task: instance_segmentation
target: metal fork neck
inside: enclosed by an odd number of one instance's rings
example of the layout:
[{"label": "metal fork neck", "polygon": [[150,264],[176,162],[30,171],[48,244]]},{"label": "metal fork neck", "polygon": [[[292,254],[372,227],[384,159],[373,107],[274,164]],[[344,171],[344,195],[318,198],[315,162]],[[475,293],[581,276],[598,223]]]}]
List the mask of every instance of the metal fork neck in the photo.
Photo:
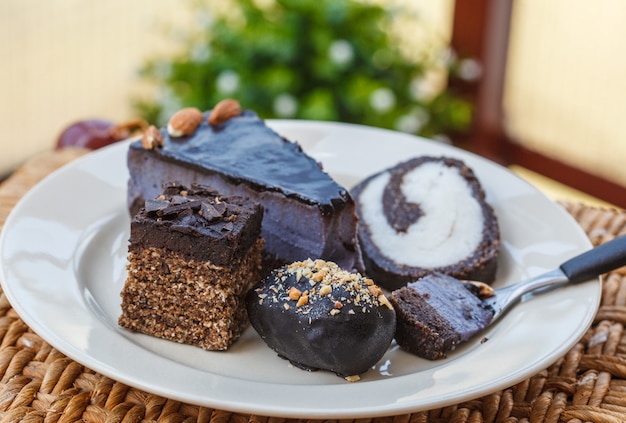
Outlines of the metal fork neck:
[{"label": "metal fork neck", "polygon": [[496,320],[501,315],[505,312],[514,304],[521,300],[524,295],[532,292],[543,291],[566,285],[569,281],[567,277],[561,269],[557,268],[529,279],[525,281],[496,290],[493,297],[485,299],[484,304],[490,306],[494,311],[494,315],[492,320]]}]

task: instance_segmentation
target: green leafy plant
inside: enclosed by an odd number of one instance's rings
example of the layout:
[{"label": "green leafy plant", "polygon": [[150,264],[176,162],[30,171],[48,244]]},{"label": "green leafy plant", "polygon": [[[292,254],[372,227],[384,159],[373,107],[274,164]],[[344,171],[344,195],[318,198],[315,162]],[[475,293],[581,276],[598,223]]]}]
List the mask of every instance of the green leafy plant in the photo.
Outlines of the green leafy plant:
[{"label": "green leafy plant", "polygon": [[141,76],[155,83],[160,89],[155,99],[144,99],[136,103],[137,112],[149,121],[161,124],[178,108],[191,105],[206,111],[225,97],[235,98],[246,108],[254,110],[263,118],[285,118],[340,121],[383,127],[429,136],[465,130],[470,121],[471,112],[468,104],[445,88],[433,93],[427,86],[427,77],[433,72],[447,72],[454,64],[440,59],[447,52],[440,48],[418,54],[407,49],[396,29],[399,19],[405,11],[357,0],[219,0],[192,3],[199,24],[188,30],[180,53],[172,57],[149,59],[142,70]]}]

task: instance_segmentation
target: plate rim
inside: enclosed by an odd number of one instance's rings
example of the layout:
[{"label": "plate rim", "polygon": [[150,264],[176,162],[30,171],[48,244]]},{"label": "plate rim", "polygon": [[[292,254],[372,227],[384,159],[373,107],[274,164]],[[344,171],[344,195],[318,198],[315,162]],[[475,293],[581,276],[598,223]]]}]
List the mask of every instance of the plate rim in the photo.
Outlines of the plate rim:
[{"label": "plate rim", "polygon": [[[3,262],[0,268],[0,280],[3,289],[12,306],[29,327],[39,329],[36,333],[47,342],[72,359],[93,370],[131,386],[181,401],[218,408],[222,408],[239,412],[285,417],[349,418],[372,417],[401,414],[446,406],[470,399],[488,393],[483,389],[468,390],[465,394],[452,397],[442,397],[440,401],[428,405],[416,406],[410,402],[402,404],[388,404],[386,408],[379,405],[375,408],[365,406],[357,410],[321,410],[314,408],[302,409],[278,410],[274,407],[238,403],[197,401],[162,388],[138,385],[136,380],[114,372],[102,365],[95,364],[65,347],[65,341],[57,338],[56,334],[45,331],[40,322],[33,321],[30,315],[19,303],[18,299],[14,297],[5,270],[6,264],[3,259],[8,228],[21,208],[47,184],[61,173],[80,166],[96,157],[100,158],[116,149],[123,149],[127,140],[87,154],[76,159],[47,175],[24,195],[13,208],[7,217],[0,234],[0,258]],[[269,126],[291,125],[300,126],[310,125],[314,127],[349,127],[372,131],[378,131],[382,134],[392,134],[396,136],[401,133],[359,125],[334,122],[301,121],[291,120],[267,120]],[[528,371],[513,375],[489,387],[490,393],[510,386],[528,377]],[[584,329],[578,331],[576,343],[591,325],[602,295],[597,295],[595,310],[587,319]],[[569,213],[562,209],[563,215],[569,217],[587,242],[587,247],[591,246],[589,239],[580,226]],[[404,375],[385,380],[374,381],[380,385],[394,385],[393,380],[413,377],[413,375]],[[534,189],[539,194],[546,197],[528,183],[517,176],[516,178]],[[561,349],[560,355],[571,348],[571,345]],[[402,134],[428,142],[432,142],[409,134]],[[496,165],[511,174],[506,168]],[[601,286],[601,278],[596,285]],[[256,384],[256,382],[247,381],[246,383]],[[456,150],[455,146],[450,149]]]}]

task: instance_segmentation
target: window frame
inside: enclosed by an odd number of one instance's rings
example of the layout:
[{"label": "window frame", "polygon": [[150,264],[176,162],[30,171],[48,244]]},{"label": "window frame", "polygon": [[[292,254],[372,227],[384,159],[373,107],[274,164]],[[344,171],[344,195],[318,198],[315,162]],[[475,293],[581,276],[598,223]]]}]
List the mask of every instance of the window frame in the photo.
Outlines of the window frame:
[{"label": "window frame", "polygon": [[512,11],[514,0],[476,0],[471,2],[456,1],[454,8],[451,41],[451,47],[461,58],[471,58],[477,60],[482,66],[482,76],[476,81],[461,81],[452,77],[449,82],[451,88],[457,91],[472,103],[474,114],[472,125],[468,133],[455,137],[455,144],[505,166],[518,165],[619,207],[626,208],[626,187],[525,147],[505,131],[504,123],[503,99]]}]

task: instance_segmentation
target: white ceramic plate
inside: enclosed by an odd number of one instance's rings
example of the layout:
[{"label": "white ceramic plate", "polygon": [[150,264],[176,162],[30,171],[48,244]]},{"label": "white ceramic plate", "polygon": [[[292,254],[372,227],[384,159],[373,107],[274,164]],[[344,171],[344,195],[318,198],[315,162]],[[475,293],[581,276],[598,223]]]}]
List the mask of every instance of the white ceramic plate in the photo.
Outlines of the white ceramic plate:
[{"label": "white ceramic plate", "polygon": [[[602,287],[599,279],[542,295],[518,306],[484,334],[488,340],[473,339],[445,360],[429,362],[392,347],[379,363],[354,384],[327,372],[306,372],[293,367],[270,350],[251,328],[228,352],[211,352],[125,331],[117,326],[121,289],[124,281],[129,220],[125,205],[127,173],[125,162],[126,141],[90,154],[67,165],[41,182],[20,201],[6,221],[0,240],[1,284],[15,310],[36,333],[69,357],[94,370],[139,389],[186,402],[244,413],[301,418],[355,418],[402,414],[454,404],[511,386],[550,365],[571,348],[590,326],[599,303]],[[586,235],[566,211],[502,167],[455,148],[403,134],[360,126],[331,123],[294,121],[268,121],[278,132],[301,143],[343,186],[350,187],[368,175],[413,156],[428,154],[453,156],[464,160],[477,173],[500,220],[503,249],[496,286],[503,286],[550,269],[591,246]]]}]

